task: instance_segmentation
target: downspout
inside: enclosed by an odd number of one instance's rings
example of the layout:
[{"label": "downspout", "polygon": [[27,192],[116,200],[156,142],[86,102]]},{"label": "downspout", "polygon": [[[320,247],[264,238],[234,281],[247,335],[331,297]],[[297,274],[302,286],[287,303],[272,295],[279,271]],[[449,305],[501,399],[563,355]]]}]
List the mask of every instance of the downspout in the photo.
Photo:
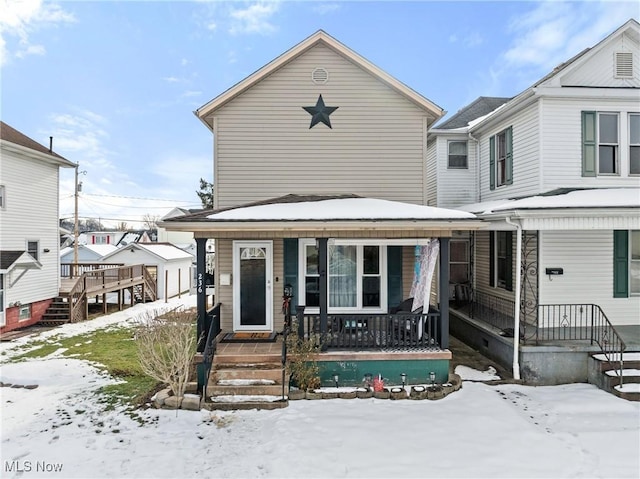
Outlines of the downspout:
[{"label": "downspout", "polygon": [[473,136],[469,131],[468,134],[468,138],[476,143],[476,151],[475,168],[475,172],[477,185],[477,189],[475,201],[479,202],[480,200],[481,185],[480,184],[480,144],[478,139]]},{"label": "downspout", "polygon": [[522,259],[521,255],[522,237],[522,227],[519,221],[517,222],[513,222],[510,217],[506,217],[505,220],[507,224],[515,226],[517,230],[516,253],[516,275],[514,316],[513,369],[513,376],[515,380],[520,380],[519,349],[520,323],[521,279],[521,271]]}]

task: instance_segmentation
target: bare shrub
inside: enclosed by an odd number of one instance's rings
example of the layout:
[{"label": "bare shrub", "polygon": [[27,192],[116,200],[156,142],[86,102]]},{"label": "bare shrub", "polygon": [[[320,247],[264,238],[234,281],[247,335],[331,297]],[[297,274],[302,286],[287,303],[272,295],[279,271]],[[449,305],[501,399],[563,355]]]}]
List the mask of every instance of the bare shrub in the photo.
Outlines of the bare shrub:
[{"label": "bare shrub", "polygon": [[175,396],[182,398],[190,378],[192,361],[197,345],[196,331],[194,325],[195,315],[192,311],[176,310],[166,312],[160,311],[148,311],[137,317],[136,338],[138,355],[142,370],[149,376],[168,385]]},{"label": "bare shrub", "polygon": [[[318,335],[310,335],[309,339],[301,339],[294,332],[286,336],[287,346],[287,359],[286,368],[292,379],[300,390],[312,390],[320,387],[320,383],[319,368],[315,359],[315,355],[320,351],[320,343]],[[297,330],[294,319],[294,324],[293,331]]]}]

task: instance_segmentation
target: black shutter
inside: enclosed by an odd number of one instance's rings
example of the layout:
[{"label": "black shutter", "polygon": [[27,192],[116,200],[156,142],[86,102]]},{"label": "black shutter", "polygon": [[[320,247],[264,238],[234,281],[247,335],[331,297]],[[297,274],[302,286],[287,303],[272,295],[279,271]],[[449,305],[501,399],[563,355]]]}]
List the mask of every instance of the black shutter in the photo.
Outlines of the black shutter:
[{"label": "black shutter", "polygon": [[513,291],[513,232],[509,230],[506,234],[506,257],[505,288],[509,291]]},{"label": "black shutter", "polygon": [[283,288],[286,284],[290,284],[293,288],[293,293],[294,297],[291,302],[292,308],[299,304],[301,300],[298,296],[298,239],[294,238],[285,238],[283,241],[283,252],[284,274],[284,279]]},{"label": "black shutter", "polygon": [[490,190],[494,190],[496,182],[496,170],[495,159],[496,155],[495,146],[495,135],[490,138],[490,143],[489,147],[490,151]]},{"label": "black shutter", "polygon": [[491,287],[495,287],[495,260],[496,262],[495,253],[495,232],[491,231],[489,233],[489,274],[490,278],[489,279],[489,284]]},{"label": "black shutter", "polygon": [[613,277],[614,282],[613,287],[613,298],[627,298],[629,295],[629,287],[628,283],[629,273],[628,269],[629,267],[629,243],[629,233],[625,230],[614,230],[613,245]]}]

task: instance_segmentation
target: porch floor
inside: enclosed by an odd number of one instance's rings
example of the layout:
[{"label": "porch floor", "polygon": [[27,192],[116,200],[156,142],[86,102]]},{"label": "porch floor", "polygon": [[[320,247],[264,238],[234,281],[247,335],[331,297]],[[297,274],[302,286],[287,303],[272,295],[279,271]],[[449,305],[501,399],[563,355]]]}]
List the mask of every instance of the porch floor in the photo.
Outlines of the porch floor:
[{"label": "porch floor", "polygon": [[[330,349],[319,354],[319,359],[340,361],[357,359],[366,360],[400,360],[423,359],[451,359],[451,352],[447,350],[435,350],[431,348],[383,348],[379,349],[356,350],[338,349]],[[281,360],[283,336],[279,336],[274,342],[217,342],[215,357],[217,361],[224,362],[225,358],[233,358],[237,361],[243,358],[248,363],[262,361],[276,362]]]}]

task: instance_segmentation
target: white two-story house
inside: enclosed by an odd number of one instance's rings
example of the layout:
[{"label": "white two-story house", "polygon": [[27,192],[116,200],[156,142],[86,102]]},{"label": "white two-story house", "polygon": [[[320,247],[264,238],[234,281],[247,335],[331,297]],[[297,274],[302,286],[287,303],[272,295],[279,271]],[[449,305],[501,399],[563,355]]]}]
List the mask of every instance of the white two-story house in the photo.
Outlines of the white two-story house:
[{"label": "white two-story house", "polygon": [[0,333],[37,323],[59,291],[60,276],[59,241],[59,167],[72,168],[76,165],[6,124],[0,121]]},{"label": "white two-story house", "polygon": [[[469,266],[456,281],[467,284],[472,292],[457,300],[471,301],[473,308],[467,307],[466,314],[485,319],[506,336],[517,335],[527,343],[577,338],[582,334],[608,335],[592,339],[611,345],[619,340],[609,327],[591,329],[591,325],[610,324],[620,331],[635,329],[640,325],[640,25],[633,18],[592,48],[586,49],[510,100],[473,116],[470,108],[465,109],[466,121],[456,124],[436,126],[430,133],[429,157],[434,168],[428,168],[438,186],[433,198],[434,205],[470,210],[489,223],[482,231],[459,237],[470,246],[462,249],[456,261]],[[470,324],[460,324],[460,333],[489,354],[500,356],[500,344],[477,332],[462,331]],[[540,364],[519,364],[524,378],[537,382]],[[579,379],[572,377],[558,378],[558,382]]]}]

